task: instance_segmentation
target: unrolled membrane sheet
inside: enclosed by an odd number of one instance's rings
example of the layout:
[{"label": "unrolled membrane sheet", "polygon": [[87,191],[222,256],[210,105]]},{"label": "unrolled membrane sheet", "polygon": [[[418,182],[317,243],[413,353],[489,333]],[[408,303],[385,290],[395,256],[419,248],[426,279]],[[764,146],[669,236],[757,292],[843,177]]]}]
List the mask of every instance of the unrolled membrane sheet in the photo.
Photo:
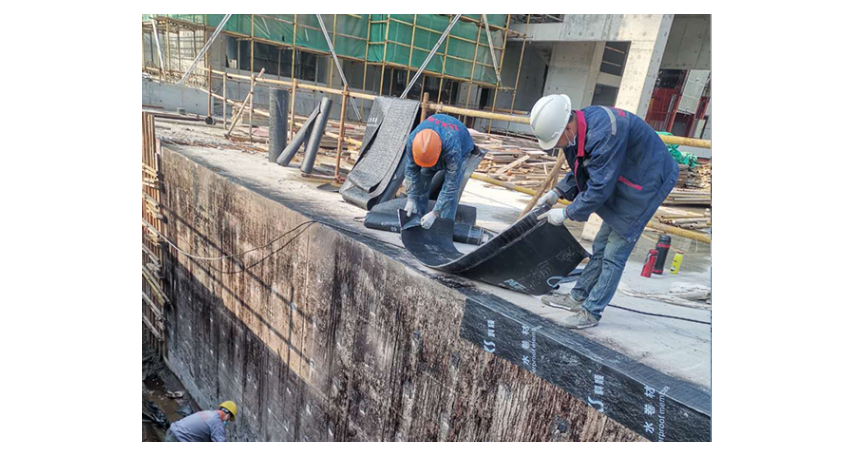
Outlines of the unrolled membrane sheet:
[{"label": "unrolled membrane sheet", "polygon": [[467,254],[459,253],[453,242],[453,220],[437,219],[429,231],[419,225],[417,216],[408,217],[402,209],[398,211],[403,243],[406,249],[422,263],[429,267],[443,272],[455,274],[531,295],[542,295],[556,288],[560,280],[570,274],[588,254],[568,230],[563,226],[550,225],[545,219],[538,221],[537,217],[548,209],[542,206],[537,208],[498,235]]},{"label": "unrolled membrane sheet", "polygon": [[394,197],[394,191],[389,191],[390,184],[397,187],[403,178],[402,158],[408,135],[412,130],[420,105],[418,101],[384,97],[379,97],[374,100],[364,136],[362,149],[358,159],[341,190],[342,197],[348,202],[364,209],[369,209],[375,204]]},{"label": "unrolled membrane sheet", "polygon": [[[392,200],[377,204],[372,209],[366,216],[363,224],[366,228],[390,232],[400,232],[401,228],[397,213],[398,209],[404,209],[407,199],[402,197]],[[492,236],[482,228],[474,226],[476,222],[476,207],[464,205],[458,205],[454,227],[454,241],[475,245],[480,245],[484,239]],[[436,201],[429,201],[428,210],[432,210]]]}]

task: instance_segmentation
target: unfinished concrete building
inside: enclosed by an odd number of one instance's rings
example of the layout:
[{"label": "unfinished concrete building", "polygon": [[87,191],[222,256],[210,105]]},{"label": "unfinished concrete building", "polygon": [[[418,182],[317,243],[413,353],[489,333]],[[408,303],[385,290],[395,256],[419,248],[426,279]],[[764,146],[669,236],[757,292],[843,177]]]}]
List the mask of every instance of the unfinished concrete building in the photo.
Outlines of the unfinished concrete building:
[{"label": "unfinished concrete building", "polygon": [[[629,288],[617,303],[630,310],[591,332],[562,329],[559,312],[542,307],[539,298],[425,268],[401,246],[399,234],[368,230],[362,224],[367,211],[345,203],[326,187],[348,172],[342,149],[360,147],[365,124],[377,96],[419,99],[421,116],[437,111],[457,115],[473,130],[484,132],[480,148],[528,134],[527,111],[544,94],[567,93],[575,106],[612,105],[637,113],[659,130],[677,129],[683,138],[662,140],[709,147],[709,140],[710,16],[697,15],[144,15],[142,20],[143,244],[143,334],[199,407],[208,409],[227,399],[237,402],[240,412],[228,439],[248,441],[706,441],[711,439],[711,308],[686,302],[663,310]],[[274,88],[290,92],[289,139],[325,97],[333,98],[327,135],[334,160],[321,163],[329,172],[307,173],[269,161],[264,150]],[[532,196],[471,180],[461,201],[477,207],[487,226],[498,231],[515,221]],[[688,235],[673,242],[687,256],[680,279],[705,283],[710,275],[709,235]],[[637,266],[656,238],[640,242],[630,259]],[[581,239],[582,224],[570,230]]]}]

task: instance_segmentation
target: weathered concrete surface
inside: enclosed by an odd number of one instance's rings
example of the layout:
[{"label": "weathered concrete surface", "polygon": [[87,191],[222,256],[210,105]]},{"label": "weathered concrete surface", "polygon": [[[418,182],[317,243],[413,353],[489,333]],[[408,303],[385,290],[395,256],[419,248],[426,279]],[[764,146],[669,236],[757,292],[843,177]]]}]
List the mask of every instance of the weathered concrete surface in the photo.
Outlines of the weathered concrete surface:
[{"label": "weathered concrete surface", "polygon": [[[642,440],[640,436],[551,383],[510,362],[493,355],[459,336],[467,297],[389,257],[394,248],[379,244],[372,248],[339,231],[317,223],[286,206],[247,189],[164,147],[163,162],[169,239],[183,250],[209,258],[257,248],[240,259],[247,266],[268,258],[243,272],[234,259],[212,261],[177,255],[174,248],[166,269],[169,292],[174,303],[167,313],[170,363],[203,409],[230,398],[240,404],[239,420],[229,431],[231,440],[562,440]],[[295,228],[293,232],[265,248],[276,236]]]}]

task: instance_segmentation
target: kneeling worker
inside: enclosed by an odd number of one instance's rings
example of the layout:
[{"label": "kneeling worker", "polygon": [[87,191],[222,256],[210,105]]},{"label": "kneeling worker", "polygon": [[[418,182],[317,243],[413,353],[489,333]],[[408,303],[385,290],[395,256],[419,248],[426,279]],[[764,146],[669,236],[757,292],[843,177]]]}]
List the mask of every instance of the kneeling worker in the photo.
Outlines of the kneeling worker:
[{"label": "kneeling worker", "polygon": [[604,221],[594,240],[592,256],[569,296],[549,295],[542,299],[547,305],[575,312],[564,322],[569,328],[578,329],[596,326],[615,293],[628,258],[646,225],[678,181],[678,166],[659,136],[644,120],[631,113],[612,107],[594,106],[572,111],[570,98],[562,94],[543,97],[533,107],[530,117],[531,127],[542,149],[549,150],[557,147],[562,149],[570,169],[565,178],[553,189],[538,200],[538,205],[555,205],[560,197],[573,202],[569,207],[552,209],[543,215],[554,225],[562,225],[566,219],[585,222],[592,213],[598,214]]},{"label": "kneeling worker", "polygon": [[[435,114],[420,123],[408,137],[405,153],[406,157],[405,177],[409,184],[407,191],[408,199],[405,209],[409,217],[414,212],[422,216],[420,223],[423,228],[430,229],[437,217],[454,220],[458,204],[458,193],[469,156],[474,148],[474,143],[466,127],[456,118],[442,114]],[[441,191],[432,210],[427,213],[430,184],[434,175],[442,170],[446,171]]]},{"label": "kneeling worker", "polygon": [[232,401],[224,401],[217,410],[207,410],[198,412],[188,416],[172,424],[167,432],[165,441],[170,442],[226,442],[225,433],[225,425],[235,420],[237,413],[237,405]]}]

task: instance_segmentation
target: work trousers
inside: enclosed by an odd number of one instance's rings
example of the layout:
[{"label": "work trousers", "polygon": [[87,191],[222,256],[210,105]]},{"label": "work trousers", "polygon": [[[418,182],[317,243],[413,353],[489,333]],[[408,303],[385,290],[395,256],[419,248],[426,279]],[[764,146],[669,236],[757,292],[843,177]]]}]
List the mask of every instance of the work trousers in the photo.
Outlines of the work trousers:
[{"label": "work trousers", "polygon": [[628,241],[609,226],[604,221],[596,236],[593,245],[593,254],[571,293],[572,298],[578,301],[585,301],[583,307],[598,320],[602,317],[602,313],[613,297],[617,289],[627,261],[637,241]]}]

